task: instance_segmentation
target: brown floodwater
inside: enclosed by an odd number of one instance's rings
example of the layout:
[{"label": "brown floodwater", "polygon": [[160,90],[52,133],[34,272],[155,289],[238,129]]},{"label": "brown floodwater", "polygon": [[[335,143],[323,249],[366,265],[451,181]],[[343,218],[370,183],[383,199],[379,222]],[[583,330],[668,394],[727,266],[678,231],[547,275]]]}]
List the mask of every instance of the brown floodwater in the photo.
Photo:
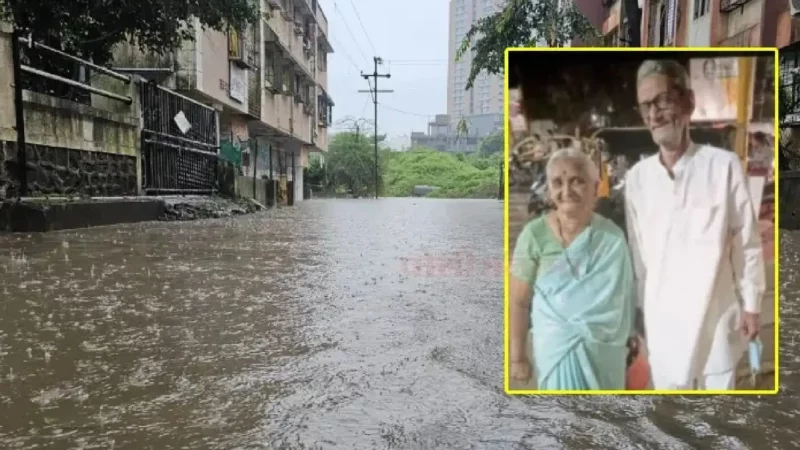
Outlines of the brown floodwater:
[{"label": "brown floodwater", "polygon": [[648,398],[507,397],[503,392],[502,202],[486,200],[384,199],[380,200],[319,200],[245,217],[182,223],[149,223],[45,234],[0,236],[0,448],[7,449],[435,449],[628,449],[669,448],[750,449],[800,447],[798,390],[800,386],[799,297],[800,233],[783,234],[782,391],[778,397]]}]

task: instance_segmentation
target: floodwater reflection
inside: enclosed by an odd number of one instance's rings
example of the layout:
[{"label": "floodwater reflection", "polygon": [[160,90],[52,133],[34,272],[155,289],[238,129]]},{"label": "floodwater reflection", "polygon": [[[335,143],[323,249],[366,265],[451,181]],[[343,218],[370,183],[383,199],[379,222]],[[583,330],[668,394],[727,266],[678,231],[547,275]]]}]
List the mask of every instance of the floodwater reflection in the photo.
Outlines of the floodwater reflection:
[{"label": "floodwater reflection", "polygon": [[503,308],[502,303],[502,203],[488,200],[387,199],[383,200],[313,200],[294,207],[235,219],[177,223],[150,223],[28,236],[0,236],[2,314],[0,323],[0,448],[375,449],[459,449],[792,448],[800,445],[797,417],[798,361],[796,300],[800,284],[789,263],[800,264],[800,234],[784,234],[782,394],[778,397],[656,398],[506,397],[502,389]]}]

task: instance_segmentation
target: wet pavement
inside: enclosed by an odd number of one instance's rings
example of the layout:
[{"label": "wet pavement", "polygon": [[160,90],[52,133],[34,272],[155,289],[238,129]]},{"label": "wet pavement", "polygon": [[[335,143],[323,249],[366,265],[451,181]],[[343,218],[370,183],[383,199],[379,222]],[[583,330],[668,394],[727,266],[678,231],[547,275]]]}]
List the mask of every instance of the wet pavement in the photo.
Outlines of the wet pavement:
[{"label": "wet pavement", "polygon": [[783,235],[782,392],[778,397],[654,398],[507,397],[502,391],[502,202],[480,200],[387,199],[383,200],[313,200],[295,207],[235,218],[181,223],[149,223],[29,236],[0,236],[0,409],[0,448],[229,449],[474,449],[792,448],[800,446],[798,390],[800,386],[800,313],[797,309],[800,280],[789,264],[800,264],[800,233]]}]

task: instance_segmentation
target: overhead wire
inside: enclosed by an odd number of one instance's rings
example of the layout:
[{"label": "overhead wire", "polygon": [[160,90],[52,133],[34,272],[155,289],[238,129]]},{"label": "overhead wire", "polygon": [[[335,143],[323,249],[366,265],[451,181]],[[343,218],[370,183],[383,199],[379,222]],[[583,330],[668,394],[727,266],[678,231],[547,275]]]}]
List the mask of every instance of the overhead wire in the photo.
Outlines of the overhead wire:
[{"label": "overhead wire", "polygon": [[332,35],[330,37],[333,42],[339,47],[341,52],[346,58],[357,72],[361,70],[350,54],[346,51],[344,46]]},{"label": "overhead wire", "polygon": [[356,6],[353,0],[349,0],[352,6],[355,13],[356,17],[367,40],[371,47],[374,55],[377,55],[378,53],[375,46],[370,37],[361,19]]},{"label": "overhead wire", "polygon": [[396,112],[409,115],[428,118],[435,116],[434,114],[424,114],[407,111],[392,107],[380,102],[377,104],[383,108]]},{"label": "overhead wire", "polygon": [[357,49],[361,54],[365,61],[369,61],[369,60],[359,44],[348,24],[346,19],[340,10],[336,1],[334,0],[334,8],[335,12],[339,15],[348,33],[351,37],[357,48]]}]

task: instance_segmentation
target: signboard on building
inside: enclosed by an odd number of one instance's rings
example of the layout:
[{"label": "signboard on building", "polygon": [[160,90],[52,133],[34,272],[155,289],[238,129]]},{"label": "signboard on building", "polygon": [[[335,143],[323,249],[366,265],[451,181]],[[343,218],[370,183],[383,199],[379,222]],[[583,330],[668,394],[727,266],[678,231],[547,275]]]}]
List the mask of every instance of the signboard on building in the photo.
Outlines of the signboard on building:
[{"label": "signboard on building", "polygon": [[[696,104],[694,113],[692,117],[692,121],[736,121],[737,115],[739,69],[738,58],[734,57],[692,59],[690,62],[691,86],[695,94]],[[748,116],[753,116],[750,110]]]},{"label": "signboard on building", "polygon": [[246,70],[234,63],[230,63],[230,70],[229,97],[241,103],[245,103],[247,98],[247,83],[248,79]]}]

